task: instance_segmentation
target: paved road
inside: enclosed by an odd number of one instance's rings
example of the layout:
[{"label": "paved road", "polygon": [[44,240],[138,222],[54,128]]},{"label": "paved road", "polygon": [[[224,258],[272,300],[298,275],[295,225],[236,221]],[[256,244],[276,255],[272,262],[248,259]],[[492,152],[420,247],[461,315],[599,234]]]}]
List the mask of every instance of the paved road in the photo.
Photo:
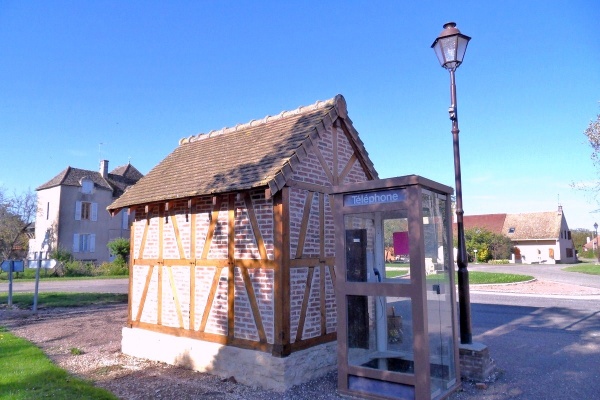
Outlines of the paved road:
[{"label": "paved road", "polygon": [[471,297],[473,340],[487,345],[500,373],[498,380],[490,384],[486,390],[479,390],[465,382],[465,392],[452,395],[452,399],[597,399],[600,392],[600,301],[560,298],[537,298],[525,296],[502,296],[490,294],[477,294]]},{"label": "paved road", "polygon": [[[40,280],[38,288],[39,292],[76,292],[99,293],[128,293],[128,278],[121,278],[117,279],[78,280],[67,280],[63,281],[49,280]],[[13,282],[13,293],[26,292],[34,292],[35,282]],[[0,284],[0,293],[7,293],[9,285],[6,281]]]},{"label": "paved road", "polygon": [[[600,296],[582,296],[524,295],[508,293],[487,293],[471,291],[471,303],[473,340],[487,345],[500,373],[498,380],[490,384],[486,390],[479,390],[465,382],[465,392],[452,395],[450,399],[503,399],[597,399],[600,389]],[[472,265],[468,266],[470,271],[507,272],[531,275],[541,281],[549,281],[596,288],[600,288],[600,276],[561,271],[566,265]]]},{"label": "paved road", "polygon": [[540,280],[572,284],[576,285],[596,288],[600,288],[600,275],[593,275],[564,271],[563,269],[570,265],[562,264],[534,264],[530,265],[524,264],[495,265],[479,264],[470,264],[467,268],[471,271],[500,272],[523,274],[533,276]]}]

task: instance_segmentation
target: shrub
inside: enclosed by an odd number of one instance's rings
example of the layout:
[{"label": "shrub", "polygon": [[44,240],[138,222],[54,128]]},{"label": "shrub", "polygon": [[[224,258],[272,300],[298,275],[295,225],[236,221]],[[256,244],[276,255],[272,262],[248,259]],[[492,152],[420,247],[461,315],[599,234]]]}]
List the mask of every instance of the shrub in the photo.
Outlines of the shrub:
[{"label": "shrub", "polygon": [[64,263],[63,269],[64,267],[64,276],[73,277],[90,276],[94,276],[94,265],[93,263],[78,261],[72,261]]},{"label": "shrub", "polygon": [[128,258],[130,249],[130,243],[128,239],[122,238],[118,238],[109,242],[107,245],[108,248],[113,255],[115,255],[115,262],[126,264]]},{"label": "shrub", "polygon": [[128,275],[129,271],[128,267],[126,263],[119,262],[115,261],[110,263],[106,262],[102,263],[98,269],[98,274],[101,275],[124,276]]}]

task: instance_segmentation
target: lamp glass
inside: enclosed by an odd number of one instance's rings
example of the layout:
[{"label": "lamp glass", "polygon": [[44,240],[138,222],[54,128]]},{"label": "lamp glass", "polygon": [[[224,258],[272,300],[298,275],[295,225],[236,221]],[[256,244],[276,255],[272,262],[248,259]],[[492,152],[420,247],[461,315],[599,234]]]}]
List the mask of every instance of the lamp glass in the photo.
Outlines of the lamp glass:
[{"label": "lamp glass", "polygon": [[441,66],[447,69],[455,69],[462,63],[470,37],[460,34],[456,34],[437,38],[432,48],[433,47]]}]

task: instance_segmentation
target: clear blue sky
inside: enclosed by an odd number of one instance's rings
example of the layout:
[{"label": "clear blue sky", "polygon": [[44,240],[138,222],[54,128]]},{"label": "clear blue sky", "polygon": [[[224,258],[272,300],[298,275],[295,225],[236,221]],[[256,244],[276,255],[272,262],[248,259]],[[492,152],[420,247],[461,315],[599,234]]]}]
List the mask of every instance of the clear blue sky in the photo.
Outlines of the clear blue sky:
[{"label": "clear blue sky", "polygon": [[599,207],[592,195],[570,188],[572,182],[594,182],[598,179],[583,132],[600,111],[600,4],[596,1],[363,1],[16,1],[0,1],[0,134],[2,150],[0,184],[10,192],[36,188],[68,166],[96,170],[100,159],[109,159],[111,169],[129,161],[145,174],[176,147],[180,138],[257,119],[343,94],[348,102],[348,111],[381,177],[418,174],[454,187],[452,144],[447,110],[450,103],[448,71],[441,68],[430,46],[447,21],[456,21],[461,32],[472,37],[462,66],[457,71],[457,83],[465,214],[554,211],[561,202],[570,228],[590,228],[600,215],[591,212]]}]

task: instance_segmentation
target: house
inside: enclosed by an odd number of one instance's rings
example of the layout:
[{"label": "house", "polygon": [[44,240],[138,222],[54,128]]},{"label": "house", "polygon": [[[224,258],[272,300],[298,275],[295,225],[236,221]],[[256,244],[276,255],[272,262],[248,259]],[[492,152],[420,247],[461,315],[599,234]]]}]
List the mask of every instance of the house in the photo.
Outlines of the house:
[{"label": "house", "polygon": [[598,244],[600,243],[600,236],[595,236],[597,237],[587,237],[587,242],[583,245],[582,249],[584,252],[587,251],[597,251],[599,248]]},{"label": "house", "polygon": [[514,252],[512,262],[529,264],[536,263],[554,264],[559,263],[573,263],[577,261],[571,234],[561,206],[556,211],[514,214],[492,214],[464,216],[463,220],[465,229],[481,228],[497,234],[502,234],[510,238],[514,246]]},{"label": "house", "polygon": [[331,192],[334,185],[377,179],[377,173],[348,115],[344,98],[339,95],[332,99],[244,124],[182,139],[178,147],[121,197],[107,208],[112,214],[126,210],[135,215],[131,233],[129,316],[122,338],[122,351],[127,354],[184,366],[226,377],[235,376],[236,381],[280,391],[336,369],[336,333],[334,229]]},{"label": "house", "polygon": [[37,188],[37,198],[38,212],[35,224],[35,232],[29,243],[29,259],[47,259],[51,251],[61,248],[71,252],[75,260],[87,261],[98,263],[111,261],[112,257],[107,247],[109,241],[122,237],[129,238],[130,234],[129,228],[130,216],[125,212],[112,216],[106,212],[100,212],[122,195],[128,187],[137,182],[143,175],[131,164],[118,167],[108,173],[108,160],[102,160],[99,171],[93,171],[68,167],[53,178]]}]

